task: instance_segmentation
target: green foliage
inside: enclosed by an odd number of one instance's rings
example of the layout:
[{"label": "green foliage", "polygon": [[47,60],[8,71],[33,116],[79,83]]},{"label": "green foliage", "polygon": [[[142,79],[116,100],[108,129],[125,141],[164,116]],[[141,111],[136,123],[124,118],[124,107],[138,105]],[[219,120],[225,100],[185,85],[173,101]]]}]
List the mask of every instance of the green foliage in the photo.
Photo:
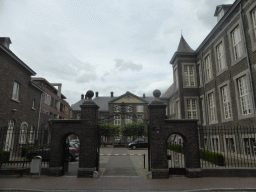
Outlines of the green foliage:
[{"label": "green foliage", "polygon": [[213,152],[206,150],[200,150],[200,158],[202,159],[210,162],[217,165],[224,166],[225,164],[225,158],[222,154]]},{"label": "green foliage", "polygon": [[28,151],[32,149],[37,148],[44,146],[45,145],[38,145],[36,146],[25,147],[23,148],[22,149],[21,157],[25,157]]},{"label": "green foliage", "polygon": [[120,127],[109,123],[105,123],[101,122],[100,125],[100,135],[102,136],[109,137],[114,136],[118,136],[120,131]]},{"label": "green foliage", "polygon": [[8,161],[9,161],[10,153],[10,151],[0,151],[0,162],[3,161],[1,162]]},{"label": "green foliage", "polygon": [[122,136],[135,136],[139,137],[147,135],[147,127],[145,123],[138,123],[134,122],[134,123],[127,124],[123,124],[121,127],[120,131]]},{"label": "green foliage", "polygon": [[[204,160],[212,163],[217,165],[224,166],[225,164],[225,158],[222,154],[214,152],[213,152],[206,150],[200,150],[200,158]],[[168,146],[167,144],[168,149],[173,150],[171,151],[175,151],[179,153],[184,153],[183,147],[182,146],[178,144],[174,144],[168,143]]]}]

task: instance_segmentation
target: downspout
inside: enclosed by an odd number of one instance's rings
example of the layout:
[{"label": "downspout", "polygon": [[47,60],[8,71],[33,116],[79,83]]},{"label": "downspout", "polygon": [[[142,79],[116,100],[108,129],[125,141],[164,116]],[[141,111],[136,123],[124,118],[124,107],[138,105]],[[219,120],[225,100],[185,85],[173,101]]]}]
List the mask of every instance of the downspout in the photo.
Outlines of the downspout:
[{"label": "downspout", "polygon": [[37,131],[37,135],[36,139],[38,140],[39,129],[40,119],[41,114],[40,116],[41,112],[41,111],[42,97],[43,93],[41,93],[40,100],[40,104],[39,113],[38,124]]},{"label": "downspout", "polygon": [[205,121],[206,119],[205,125],[209,124],[208,114],[208,110],[207,99],[208,99],[206,94],[205,83],[205,79],[204,66],[204,62],[203,55],[204,51],[202,48],[201,56],[202,70],[203,77],[202,81],[203,79],[204,92],[204,96],[205,110]]},{"label": "downspout", "polygon": [[245,35],[244,26],[242,16],[242,7],[240,3],[240,17],[242,25],[241,24],[243,33],[243,39],[244,41],[246,54],[248,67],[249,71],[249,77],[251,86],[252,96],[254,111],[254,117],[256,114],[255,102],[254,91],[252,79],[251,70],[251,66],[248,53],[247,45]]}]

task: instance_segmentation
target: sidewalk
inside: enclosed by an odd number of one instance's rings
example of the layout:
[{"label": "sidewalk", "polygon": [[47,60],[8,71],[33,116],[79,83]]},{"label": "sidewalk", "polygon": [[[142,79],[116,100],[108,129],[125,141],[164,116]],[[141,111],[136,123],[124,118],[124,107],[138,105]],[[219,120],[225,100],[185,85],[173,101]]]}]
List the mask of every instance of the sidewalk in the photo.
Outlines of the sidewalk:
[{"label": "sidewalk", "polygon": [[14,189],[11,191],[17,191],[17,189],[30,189],[31,191],[44,190],[48,190],[53,191],[53,190],[78,191],[80,190],[85,191],[117,191],[124,190],[125,192],[134,191],[195,191],[238,191],[234,189],[238,189],[241,191],[256,191],[256,178],[197,178],[175,177],[167,179],[154,180],[143,177],[101,177],[98,179],[85,178],[69,177],[65,176],[59,177],[55,177],[43,176],[39,177],[34,175],[31,179],[27,174],[21,178],[19,178],[12,176],[0,176],[0,191],[10,191],[10,189]]}]

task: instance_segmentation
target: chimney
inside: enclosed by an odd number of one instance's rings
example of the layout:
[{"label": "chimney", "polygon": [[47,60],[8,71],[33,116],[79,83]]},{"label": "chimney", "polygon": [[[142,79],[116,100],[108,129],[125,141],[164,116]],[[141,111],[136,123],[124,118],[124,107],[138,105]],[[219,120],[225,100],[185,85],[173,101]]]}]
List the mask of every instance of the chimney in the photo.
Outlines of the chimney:
[{"label": "chimney", "polygon": [[115,92],[111,92],[111,97],[113,97],[114,93]]},{"label": "chimney", "polygon": [[81,94],[81,100],[84,100],[84,96],[85,95]]},{"label": "chimney", "polygon": [[143,98],[145,98],[145,92],[143,95]]},{"label": "chimney", "polygon": [[98,96],[99,92],[96,92],[96,99]]},{"label": "chimney", "polygon": [[9,37],[0,37],[0,44],[7,48],[8,50],[11,43],[12,43]]},{"label": "chimney", "polygon": [[58,88],[57,94],[60,98],[61,96],[61,90],[62,84],[60,83],[51,83],[52,86],[57,86]]}]

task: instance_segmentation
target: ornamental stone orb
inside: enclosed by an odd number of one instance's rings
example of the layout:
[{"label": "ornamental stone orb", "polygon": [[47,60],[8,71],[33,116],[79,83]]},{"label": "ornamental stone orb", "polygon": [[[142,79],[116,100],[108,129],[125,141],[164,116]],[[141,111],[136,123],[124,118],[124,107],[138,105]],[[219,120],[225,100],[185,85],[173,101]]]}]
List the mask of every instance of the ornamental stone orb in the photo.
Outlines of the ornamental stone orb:
[{"label": "ornamental stone orb", "polygon": [[159,98],[161,94],[161,91],[157,89],[153,91],[153,95],[155,98]]},{"label": "ornamental stone orb", "polygon": [[93,95],[94,97],[94,92],[91,90],[90,90],[86,92],[86,96],[90,99],[92,99]]}]

